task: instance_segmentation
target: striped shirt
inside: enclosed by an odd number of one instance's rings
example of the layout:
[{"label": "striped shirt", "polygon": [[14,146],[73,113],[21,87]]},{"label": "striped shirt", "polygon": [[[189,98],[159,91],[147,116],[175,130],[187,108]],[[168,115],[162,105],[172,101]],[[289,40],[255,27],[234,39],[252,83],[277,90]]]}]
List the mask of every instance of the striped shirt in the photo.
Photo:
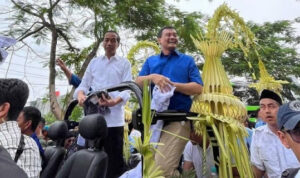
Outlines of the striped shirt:
[{"label": "striped shirt", "polygon": [[[37,145],[33,139],[25,135],[24,134],[24,139],[25,145],[24,149],[17,162],[17,165],[25,171],[29,178],[38,178],[40,174],[41,168],[41,160],[39,152]],[[2,145],[9,153],[13,160],[14,158],[20,141],[21,135],[21,131],[16,121],[8,121],[1,124],[0,125],[0,145]]]}]

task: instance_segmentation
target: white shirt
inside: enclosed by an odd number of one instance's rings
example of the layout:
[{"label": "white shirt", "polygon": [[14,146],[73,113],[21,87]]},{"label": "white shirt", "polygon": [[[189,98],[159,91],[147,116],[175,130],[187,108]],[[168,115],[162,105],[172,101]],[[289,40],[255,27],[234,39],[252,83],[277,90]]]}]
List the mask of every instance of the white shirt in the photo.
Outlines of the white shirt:
[{"label": "white shirt", "polygon": [[296,173],[295,178],[300,178],[300,169],[297,174]]},{"label": "white shirt", "polygon": [[210,146],[206,151],[206,176],[203,177],[202,174],[202,164],[203,154],[202,156],[203,149],[198,145],[193,145],[191,141],[189,141],[186,145],[184,151],[184,161],[192,162],[196,171],[196,172],[198,178],[202,178],[211,177],[208,175],[211,175],[211,167],[215,166],[214,165],[214,161],[212,149]]},{"label": "white shirt", "polygon": [[[24,149],[17,162],[17,165],[25,171],[29,178],[38,178],[40,174],[41,168],[41,160],[39,150],[36,143],[32,138],[25,135],[24,134],[24,139],[25,145]],[[21,131],[16,121],[7,121],[1,124],[0,125],[0,145],[2,145],[9,153],[13,160],[14,158],[20,141],[21,135]]]},{"label": "white shirt", "polygon": [[[90,87],[94,91],[96,91],[110,87],[115,86],[125,81],[132,81],[131,70],[131,66],[130,62],[126,59],[122,57],[118,56],[114,56],[109,59],[105,56],[102,56],[92,59],[87,68],[83,77],[82,81],[76,90],[73,97],[77,99],[78,91],[84,91],[85,94],[88,94]],[[104,116],[108,127],[117,127],[124,126],[125,121],[124,120],[124,106],[128,99],[129,99],[130,95],[128,91],[124,91],[120,92],[116,91],[117,92],[110,92],[109,94],[111,98],[121,97],[123,101],[117,105],[109,108],[112,111]]]},{"label": "white shirt", "polygon": [[267,125],[265,125],[255,129],[252,137],[252,141],[250,149],[251,153],[251,163],[261,170],[266,172],[269,178],[280,178],[283,171],[289,168],[296,168],[300,166],[299,162],[294,154],[291,150],[284,147],[277,136],[271,131]]}]

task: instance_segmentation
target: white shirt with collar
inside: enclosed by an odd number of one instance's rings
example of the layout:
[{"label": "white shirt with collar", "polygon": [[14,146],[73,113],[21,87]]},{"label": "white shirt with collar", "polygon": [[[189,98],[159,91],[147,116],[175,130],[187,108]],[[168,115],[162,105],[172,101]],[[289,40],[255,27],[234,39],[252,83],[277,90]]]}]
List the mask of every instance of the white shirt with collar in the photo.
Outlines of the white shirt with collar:
[{"label": "white shirt with collar", "polygon": [[196,171],[197,178],[206,178],[210,177],[211,173],[211,167],[215,166],[214,165],[214,159],[212,149],[211,147],[208,147],[206,151],[206,173],[203,177],[203,171],[203,149],[198,144],[194,146],[190,140],[186,145],[183,153],[184,157],[184,161],[192,162]]},{"label": "white shirt with collar", "polygon": [[283,146],[279,138],[271,131],[267,125],[265,125],[255,129],[253,133],[251,147],[250,146],[251,157],[251,161],[252,165],[254,165],[259,169],[266,172],[269,178],[280,178],[283,171],[289,168],[296,168],[300,166],[299,162],[294,154],[291,149],[288,149]]},{"label": "white shirt with collar", "polygon": [[[24,135],[24,139],[25,145],[22,153],[19,158],[17,162],[17,165],[25,171],[29,178],[38,178],[40,174],[41,168],[41,162],[40,153],[36,143],[31,137]],[[15,157],[15,155],[20,142],[21,135],[21,131],[16,121],[7,121],[1,124],[0,125],[0,145],[2,145],[8,152],[12,158],[13,160]]]},{"label": "white shirt with collar", "polygon": [[[82,81],[76,90],[75,89],[74,98],[77,98],[78,92],[82,90],[86,94],[88,94],[90,88],[95,91],[114,86],[126,81],[132,81],[131,69],[131,65],[129,61],[125,58],[115,55],[109,59],[105,56],[95,57],[97,58],[92,59],[87,68],[83,77]],[[130,97],[129,91],[124,91],[120,92],[116,91],[114,92],[110,92],[109,94],[111,98],[121,97],[124,101],[110,108],[111,112],[105,115],[105,119],[108,127],[118,127],[123,126],[125,122],[124,119],[124,106],[127,101]]]}]

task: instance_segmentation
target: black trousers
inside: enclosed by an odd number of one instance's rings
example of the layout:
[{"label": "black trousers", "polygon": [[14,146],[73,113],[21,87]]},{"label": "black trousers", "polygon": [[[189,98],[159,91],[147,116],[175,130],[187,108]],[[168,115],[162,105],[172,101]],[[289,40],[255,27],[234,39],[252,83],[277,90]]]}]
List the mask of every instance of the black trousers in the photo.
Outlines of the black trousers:
[{"label": "black trousers", "polygon": [[124,173],[126,171],[125,164],[123,157],[123,140],[124,128],[123,126],[121,127],[109,127],[108,130],[108,134],[105,140],[104,148],[106,153],[108,154],[109,162],[108,160],[107,178],[114,178],[118,177]]}]

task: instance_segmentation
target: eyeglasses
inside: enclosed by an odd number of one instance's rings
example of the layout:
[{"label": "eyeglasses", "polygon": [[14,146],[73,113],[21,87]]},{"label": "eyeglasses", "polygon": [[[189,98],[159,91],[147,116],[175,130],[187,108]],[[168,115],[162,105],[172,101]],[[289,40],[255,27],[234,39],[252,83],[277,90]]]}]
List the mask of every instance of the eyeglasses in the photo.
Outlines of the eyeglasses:
[{"label": "eyeglasses", "polygon": [[295,128],[294,130],[290,130],[286,131],[289,135],[290,133],[290,135],[294,142],[300,143],[300,127]]}]

